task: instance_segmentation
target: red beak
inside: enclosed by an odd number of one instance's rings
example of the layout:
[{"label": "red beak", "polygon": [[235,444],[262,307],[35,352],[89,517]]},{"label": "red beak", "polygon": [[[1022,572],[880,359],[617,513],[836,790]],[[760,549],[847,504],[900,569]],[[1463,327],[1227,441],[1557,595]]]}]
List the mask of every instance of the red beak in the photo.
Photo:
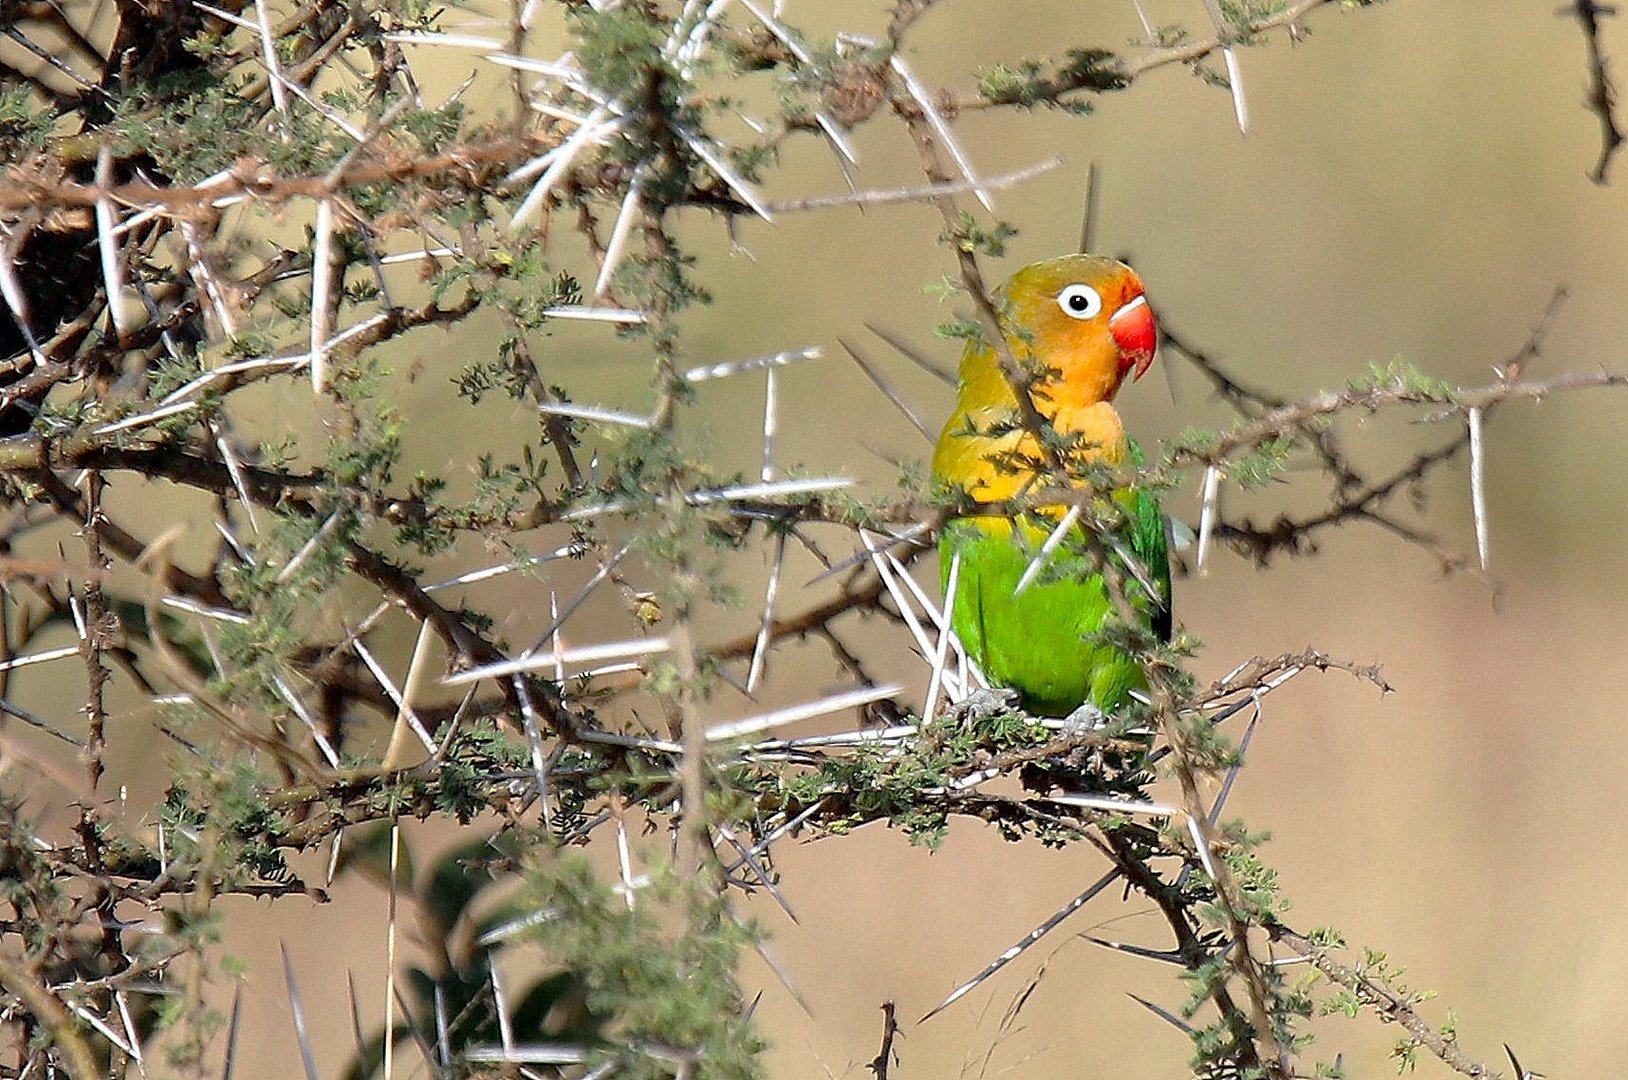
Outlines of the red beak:
[{"label": "red beak", "polygon": [[1144,296],[1139,296],[1118,310],[1109,320],[1108,327],[1120,350],[1120,369],[1122,373],[1134,369],[1137,380],[1144,375],[1154,359],[1158,342],[1157,325],[1154,315]]}]

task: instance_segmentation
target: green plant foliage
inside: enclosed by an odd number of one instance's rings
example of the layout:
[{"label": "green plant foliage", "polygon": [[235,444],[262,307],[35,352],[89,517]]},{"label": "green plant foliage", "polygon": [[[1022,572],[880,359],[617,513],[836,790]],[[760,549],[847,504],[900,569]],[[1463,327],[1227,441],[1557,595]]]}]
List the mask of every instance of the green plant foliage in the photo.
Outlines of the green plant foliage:
[{"label": "green plant foliage", "polygon": [[745,1080],[762,1075],[759,1056],[764,1047],[751,1022],[742,1015],[743,997],[735,974],[740,950],[756,939],[756,930],[731,918],[702,880],[682,877],[660,867],[651,870],[649,886],[638,891],[632,903],[601,882],[586,860],[573,854],[545,855],[528,875],[526,909],[547,914],[526,932],[554,962],[578,980],[587,1013],[608,1018],[602,1030],[606,1040],[593,1057],[613,1061],[619,1075],[660,1080],[680,1073],[710,1080]]}]

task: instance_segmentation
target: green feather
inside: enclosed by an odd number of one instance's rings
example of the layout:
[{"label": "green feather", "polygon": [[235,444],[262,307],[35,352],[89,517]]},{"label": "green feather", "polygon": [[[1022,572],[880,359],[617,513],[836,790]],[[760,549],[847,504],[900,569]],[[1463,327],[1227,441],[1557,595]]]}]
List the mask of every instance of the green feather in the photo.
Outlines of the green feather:
[{"label": "green feather", "polygon": [[[1028,712],[1061,717],[1088,702],[1108,714],[1128,703],[1130,690],[1146,687],[1145,675],[1134,657],[1103,640],[1103,632],[1112,625],[1113,611],[1101,573],[1089,573],[1084,557],[1066,555],[1067,544],[1053,556],[1053,562],[1019,595],[1015,590],[1047,534],[1044,528],[1025,525],[1017,530],[1004,518],[981,517],[958,520],[947,530],[941,544],[941,561],[946,591],[952,562],[960,554],[951,624],[973,661],[994,684],[1018,690]],[[1156,499],[1147,492],[1126,488],[1113,496],[1126,515],[1123,542],[1150,580],[1155,596],[1127,574],[1127,591],[1145,625],[1161,640],[1168,640],[1171,631],[1170,580],[1165,523]],[[1082,571],[1069,577],[1071,567]]]}]

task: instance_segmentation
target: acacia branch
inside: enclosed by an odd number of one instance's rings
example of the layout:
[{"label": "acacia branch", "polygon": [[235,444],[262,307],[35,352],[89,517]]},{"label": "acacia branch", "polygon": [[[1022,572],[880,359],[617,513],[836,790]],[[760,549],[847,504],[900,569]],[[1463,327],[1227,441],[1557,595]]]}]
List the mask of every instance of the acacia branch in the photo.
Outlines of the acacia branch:
[{"label": "acacia branch", "polygon": [[1471,1058],[1460,1049],[1455,1037],[1439,1032],[1422,1018],[1415,1009],[1418,999],[1401,993],[1383,981],[1370,976],[1361,969],[1348,966],[1332,958],[1327,949],[1280,923],[1272,922],[1266,927],[1271,939],[1310,961],[1318,971],[1353,994],[1383,1020],[1401,1025],[1408,1033],[1412,1041],[1428,1050],[1454,1071],[1477,1080],[1502,1080],[1503,1074]]},{"label": "acacia branch", "polygon": [[1582,28],[1587,49],[1590,85],[1586,100],[1586,107],[1597,116],[1601,129],[1601,151],[1590,177],[1595,184],[1604,185],[1611,162],[1626,138],[1618,124],[1616,114],[1617,92],[1609,72],[1609,64],[1601,42],[1602,35],[1601,20],[1617,14],[1617,6],[1590,0],[1574,0],[1569,9]]},{"label": "acacia branch", "polygon": [[1289,434],[1310,420],[1356,410],[1373,412],[1396,405],[1441,406],[1439,410],[1426,416],[1425,420],[1436,421],[1512,400],[1540,400],[1555,394],[1586,389],[1628,387],[1628,372],[1599,371],[1595,372],[1571,372],[1541,380],[1501,381],[1475,388],[1456,390],[1424,388],[1399,379],[1337,391],[1319,393],[1267,412],[1258,419],[1235,428],[1203,446],[1177,448],[1169,458],[1172,465],[1222,465],[1239,452],[1251,450]]}]

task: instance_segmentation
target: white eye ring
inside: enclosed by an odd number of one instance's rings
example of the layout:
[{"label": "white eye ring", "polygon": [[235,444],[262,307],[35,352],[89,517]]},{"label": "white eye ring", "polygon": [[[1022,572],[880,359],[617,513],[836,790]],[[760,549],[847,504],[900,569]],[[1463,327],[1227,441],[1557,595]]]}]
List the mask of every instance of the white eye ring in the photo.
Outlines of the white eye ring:
[{"label": "white eye ring", "polygon": [[1083,284],[1071,284],[1062,289],[1056,298],[1058,305],[1065,314],[1072,318],[1082,320],[1093,318],[1102,311],[1103,303],[1100,294],[1090,286]]}]

